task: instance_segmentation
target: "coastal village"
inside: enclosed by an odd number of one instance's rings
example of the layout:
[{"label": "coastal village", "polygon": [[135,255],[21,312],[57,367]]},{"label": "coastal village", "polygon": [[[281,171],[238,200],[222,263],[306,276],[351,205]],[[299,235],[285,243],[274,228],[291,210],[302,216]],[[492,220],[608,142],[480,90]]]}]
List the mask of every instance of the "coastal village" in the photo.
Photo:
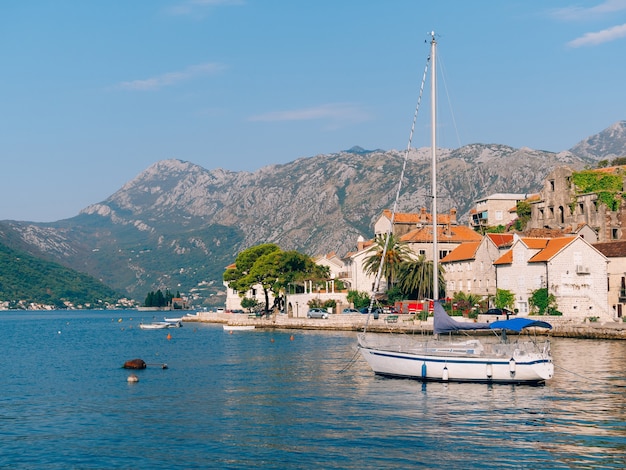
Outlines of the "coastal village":
[{"label": "coastal village", "polygon": [[[626,233],[621,224],[626,218],[626,203],[622,197],[626,187],[626,165],[577,172],[567,167],[557,167],[544,180],[543,188],[536,194],[493,194],[475,202],[468,225],[459,225],[455,209],[437,216],[435,225],[438,234],[437,253],[440,265],[444,268],[446,297],[451,298],[457,291],[484,297],[488,306],[499,288],[515,293],[514,308],[517,316],[533,315],[529,299],[532,291],[544,288],[556,299],[561,322],[588,323],[623,323],[626,301]],[[288,293],[285,313],[288,318],[305,318],[311,300],[335,300],[336,306],[332,312],[337,313],[350,306],[347,300],[347,290],[371,292],[375,279],[364,267],[374,241],[359,237],[354,251],[340,257],[333,253],[315,257],[315,263],[329,267],[330,277],[325,286],[316,286],[311,282],[305,282],[298,293]],[[421,255],[427,260],[433,260],[433,217],[425,208],[418,213],[395,213],[393,227],[391,211],[384,210],[374,225],[374,235],[391,233],[407,246],[416,258]],[[226,311],[240,311],[242,298],[251,297],[262,301],[262,288],[252,289],[243,295],[224,284],[227,289]],[[519,202],[526,202],[530,207],[530,216],[523,231],[512,230],[518,217],[517,208]],[[580,174],[589,179],[602,182],[601,191],[580,183]],[[489,233],[488,227],[503,227],[508,230]],[[614,189],[605,189],[607,179],[612,181]],[[336,289],[336,282],[340,280],[344,290]]]}]

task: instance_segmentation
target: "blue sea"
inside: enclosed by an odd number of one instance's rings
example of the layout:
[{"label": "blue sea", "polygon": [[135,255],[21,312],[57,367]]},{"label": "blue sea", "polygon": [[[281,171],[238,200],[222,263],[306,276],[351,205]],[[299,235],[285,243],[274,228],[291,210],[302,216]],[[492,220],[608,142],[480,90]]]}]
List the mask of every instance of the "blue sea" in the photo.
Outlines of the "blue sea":
[{"label": "blue sea", "polygon": [[[0,469],[211,469],[268,468],[272,469],[517,468],[626,468],[626,341],[554,339],[552,345],[557,376],[541,387],[427,383],[376,377],[355,351],[355,332],[254,330],[227,333],[218,325],[185,322],[183,328],[145,331],[138,328],[139,322],[153,321],[152,314],[134,311],[0,312],[2,364],[0,403]],[[137,372],[121,368],[125,360],[140,358],[151,365]],[[138,383],[127,382],[130,374],[138,375]]]}]

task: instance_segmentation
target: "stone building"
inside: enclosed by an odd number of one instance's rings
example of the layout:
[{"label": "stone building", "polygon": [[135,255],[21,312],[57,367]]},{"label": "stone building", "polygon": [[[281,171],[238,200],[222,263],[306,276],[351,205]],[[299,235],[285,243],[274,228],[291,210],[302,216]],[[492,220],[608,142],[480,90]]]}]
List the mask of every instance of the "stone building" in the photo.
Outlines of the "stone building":
[{"label": "stone building", "polygon": [[592,317],[605,321],[612,318],[608,305],[607,284],[607,258],[582,237],[542,238],[523,238],[517,238],[510,249],[495,262],[498,288],[508,290],[515,294],[515,306],[521,315],[529,315],[529,299],[533,291],[547,287],[549,293],[555,296],[558,310],[567,318],[581,320]]},{"label": "stone building", "polygon": [[528,199],[529,194],[497,193],[475,201],[475,206],[470,212],[470,226],[476,230],[488,227],[506,226],[517,218],[516,206],[518,202]]},{"label": "stone building", "polygon": [[[540,228],[557,229],[572,233],[576,231],[576,227],[586,224],[596,232],[598,241],[603,242],[614,240],[626,240],[626,230],[622,230],[622,221],[626,219],[626,205],[621,197],[616,197],[616,207],[609,207],[600,200],[598,193],[580,193],[573,183],[572,176],[574,172],[571,168],[565,166],[554,169],[544,181],[544,185],[538,197],[527,200],[531,206],[531,218],[526,229],[536,229]],[[588,171],[596,172],[600,176],[604,174],[626,176],[625,166],[602,168]],[[619,192],[624,191],[623,182]]]},{"label": "stone building", "polygon": [[463,243],[441,260],[441,265],[445,268],[446,296],[451,297],[458,292],[471,293],[489,298],[496,294],[496,269],[493,264],[504,252],[510,248],[514,240],[513,234],[500,234],[488,233],[479,241]]}]

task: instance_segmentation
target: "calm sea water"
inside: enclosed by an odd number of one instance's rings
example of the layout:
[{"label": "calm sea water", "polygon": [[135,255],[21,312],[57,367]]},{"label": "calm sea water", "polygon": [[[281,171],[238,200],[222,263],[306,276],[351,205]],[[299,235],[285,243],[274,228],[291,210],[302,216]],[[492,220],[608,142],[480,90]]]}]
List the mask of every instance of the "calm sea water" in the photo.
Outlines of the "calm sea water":
[{"label": "calm sea water", "polygon": [[[424,383],[375,377],[355,350],[355,333],[260,330],[228,334],[218,325],[187,323],[180,329],[145,331],[138,328],[139,322],[153,319],[139,312],[0,313],[2,362],[0,405],[0,468],[92,469],[295,468],[498,468],[626,468],[626,342],[553,339],[556,378],[546,386],[538,387]],[[153,365],[139,372],[122,369],[124,361],[138,357]],[[127,377],[134,372],[140,381],[128,384]]]}]

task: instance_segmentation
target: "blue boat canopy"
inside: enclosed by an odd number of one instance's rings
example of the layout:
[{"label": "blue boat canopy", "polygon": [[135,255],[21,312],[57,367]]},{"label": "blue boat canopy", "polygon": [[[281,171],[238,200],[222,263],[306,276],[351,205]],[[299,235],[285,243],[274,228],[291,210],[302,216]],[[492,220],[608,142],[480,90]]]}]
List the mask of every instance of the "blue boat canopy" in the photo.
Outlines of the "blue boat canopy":
[{"label": "blue boat canopy", "polygon": [[491,328],[489,323],[465,322],[459,322],[448,315],[439,301],[435,301],[434,304],[434,322],[433,333],[438,334],[464,330],[483,330]]},{"label": "blue boat canopy", "polygon": [[508,320],[497,321],[489,323],[469,322],[459,322],[447,314],[440,302],[434,302],[434,326],[433,333],[438,334],[464,330],[486,330],[490,329],[505,330],[509,330],[519,332],[525,328],[536,327],[551,329],[552,327],[549,323],[521,317]]},{"label": "blue boat canopy", "polygon": [[519,332],[525,328],[532,327],[537,327],[551,329],[552,327],[549,323],[542,321],[533,320],[528,318],[516,318],[507,320],[497,321],[490,323],[490,329],[505,329],[514,331]]}]

